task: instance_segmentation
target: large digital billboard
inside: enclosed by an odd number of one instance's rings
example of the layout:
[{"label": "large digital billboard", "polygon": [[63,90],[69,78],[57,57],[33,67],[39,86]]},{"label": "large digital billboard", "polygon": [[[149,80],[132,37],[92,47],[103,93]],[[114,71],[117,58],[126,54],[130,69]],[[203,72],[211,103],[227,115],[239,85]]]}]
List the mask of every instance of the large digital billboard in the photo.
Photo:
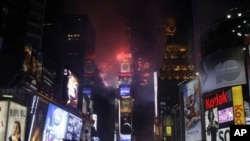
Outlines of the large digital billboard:
[{"label": "large digital billboard", "polygon": [[204,102],[205,120],[206,141],[221,140],[229,140],[230,129],[230,125],[244,125],[246,117],[245,112],[245,108],[243,100],[242,86],[240,85],[238,86],[228,87],[223,89],[219,89],[205,94],[203,98],[204,98]]},{"label": "large digital billboard", "polygon": [[63,100],[65,105],[69,105],[71,107],[77,108],[78,104],[78,94],[79,84],[78,79],[71,70],[68,69],[64,69],[64,79],[65,83],[64,88],[65,86],[64,91]]},{"label": "large digital billboard", "polygon": [[69,113],[68,117],[68,121],[65,134],[65,139],[70,140],[76,141],[80,141],[81,130],[83,125],[82,119],[70,113]]},{"label": "large digital billboard", "polygon": [[44,127],[43,136],[43,137],[42,141],[46,141],[50,140],[54,141],[55,140],[61,140],[65,138],[65,134],[67,126],[68,116],[68,112],[57,106],[51,103],[49,103],[48,110],[46,115],[46,119]]},{"label": "large digital billboard", "polygon": [[203,93],[207,92],[221,88],[236,85],[246,84],[246,75],[244,61],[244,56],[242,53],[242,49],[239,47],[234,47],[232,48],[228,48],[221,50],[218,51],[207,56],[203,59],[202,71],[202,91]]}]

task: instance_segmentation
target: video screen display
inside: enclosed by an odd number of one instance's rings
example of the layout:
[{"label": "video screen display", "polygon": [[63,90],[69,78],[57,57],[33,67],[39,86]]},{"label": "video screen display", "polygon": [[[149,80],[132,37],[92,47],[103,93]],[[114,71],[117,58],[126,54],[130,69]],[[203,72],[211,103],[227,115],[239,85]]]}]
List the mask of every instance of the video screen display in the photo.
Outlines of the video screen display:
[{"label": "video screen display", "polygon": [[130,85],[132,82],[132,77],[130,76],[119,76],[118,79],[118,84],[121,85]]},{"label": "video screen display", "polygon": [[83,122],[82,124],[82,119],[81,119],[78,117],[74,115],[69,113],[68,119],[68,123],[66,129],[65,138],[69,140],[78,141],[80,141],[81,130],[82,128]]},{"label": "video screen display", "polygon": [[68,69],[64,69],[64,80],[66,81],[66,85],[63,87],[67,87],[64,90],[64,97],[65,105],[69,105],[71,107],[77,108],[78,104],[78,88],[79,82],[78,78],[74,75],[72,71]]},{"label": "video screen display", "polygon": [[60,140],[64,138],[65,138],[65,134],[67,126],[68,116],[68,112],[57,106],[49,102],[48,109],[45,122],[43,134],[43,140],[41,141],[48,141]]},{"label": "video screen display", "polygon": [[[26,122],[27,114],[27,107],[17,103],[13,102],[9,102],[8,117],[7,130],[6,139],[4,140],[13,140],[11,139],[15,137],[19,140],[24,141],[25,137]],[[13,134],[14,133],[16,134]]]},{"label": "video screen display", "polygon": [[220,123],[225,123],[231,121],[233,121],[234,117],[233,112],[233,107],[229,107],[221,110],[218,110],[218,115],[219,123],[222,124]]},{"label": "video screen display", "polygon": [[128,86],[121,86],[120,89],[120,96],[130,96],[130,87]]},{"label": "video screen display", "polygon": [[83,87],[83,94],[86,96],[91,96],[92,91],[91,88],[89,88],[85,87],[84,89]]}]

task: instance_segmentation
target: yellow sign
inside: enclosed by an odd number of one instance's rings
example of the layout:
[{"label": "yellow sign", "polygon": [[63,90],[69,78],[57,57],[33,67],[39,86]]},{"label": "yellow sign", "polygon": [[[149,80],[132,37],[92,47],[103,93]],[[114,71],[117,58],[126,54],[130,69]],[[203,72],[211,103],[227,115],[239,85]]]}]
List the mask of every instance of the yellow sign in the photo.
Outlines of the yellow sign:
[{"label": "yellow sign", "polygon": [[172,134],[172,127],[170,126],[166,126],[166,134],[167,136],[171,136]]},{"label": "yellow sign", "polygon": [[245,125],[245,121],[244,108],[243,96],[242,91],[242,87],[240,86],[234,86],[236,87],[232,87],[232,95],[233,101],[234,117],[234,121],[235,125]]}]

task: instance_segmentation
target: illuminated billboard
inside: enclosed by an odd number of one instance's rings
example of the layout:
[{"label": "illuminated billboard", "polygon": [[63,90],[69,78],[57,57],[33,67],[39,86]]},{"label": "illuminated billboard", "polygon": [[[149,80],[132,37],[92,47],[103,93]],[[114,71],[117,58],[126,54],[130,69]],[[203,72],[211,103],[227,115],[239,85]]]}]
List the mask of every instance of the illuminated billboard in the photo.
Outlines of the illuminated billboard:
[{"label": "illuminated billboard", "polygon": [[70,113],[69,113],[68,117],[68,121],[65,134],[65,139],[70,140],[76,141],[80,141],[80,136],[83,123],[81,118],[78,117]]},{"label": "illuminated billboard", "polygon": [[182,88],[183,92],[183,103],[184,101],[183,108],[184,112],[185,138],[186,141],[197,141],[202,139],[201,128],[202,130],[201,123],[201,113],[200,98],[201,100],[200,94],[199,83],[198,79],[194,79],[190,81],[184,84],[183,84]]},{"label": "illuminated billboard", "polygon": [[125,96],[130,96],[131,94],[131,90],[130,86],[120,86],[119,91],[120,89],[120,96],[124,97]]},{"label": "illuminated billboard", "polygon": [[64,69],[64,89],[63,100],[65,104],[65,105],[69,105],[71,107],[77,108],[78,104],[78,90],[79,84],[78,79],[71,70],[68,69]]},{"label": "illuminated billboard", "polygon": [[[27,114],[27,107],[22,105],[15,102],[10,101],[8,104],[9,104],[9,106],[4,108],[8,108],[8,114],[7,118],[8,120],[6,125],[7,125],[6,131],[6,135],[5,140],[12,140],[12,138],[17,138],[22,141],[26,140],[25,139],[26,122]],[[13,134],[14,133],[16,134]]]},{"label": "illuminated billboard", "polygon": [[91,88],[89,87],[84,87],[83,90],[83,94],[86,96],[91,96],[92,92]]},{"label": "illuminated billboard", "polygon": [[230,125],[242,125],[246,124],[245,120],[247,119],[245,113],[245,109],[243,97],[243,93],[242,86],[240,85],[238,86],[228,87],[226,88],[213,91],[204,95],[204,102],[205,118],[205,122],[206,140],[208,141],[217,139],[218,140],[228,140],[229,138],[229,134],[230,130],[229,129]]},{"label": "illuminated billboard", "polygon": [[227,107],[227,108],[219,110],[218,113],[218,119],[219,121],[218,120],[219,124],[220,124],[233,121],[234,117],[233,116],[233,107]]},{"label": "illuminated billboard", "polygon": [[133,108],[133,101],[131,97],[127,98],[124,98],[120,99],[120,112],[123,113],[131,113]]},{"label": "illuminated billboard", "polygon": [[118,79],[118,85],[130,85],[132,82],[132,76],[119,76]]},{"label": "illuminated billboard", "polygon": [[221,50],[218,51],[207,56],[203,59],[202,70],[202,82],[203,86],[202,87],[202,91],[203,93],[207,92],[221,88],[236,85],[246,84],[246,75],[244,61],[244,55],[242,55],[242,49],[238,47],[234,47],[232,48],[228,48]]},{"label": "illuminated billboard", "polygon": [[59,107],[51,103],[49,103],[48,107],[48,111],[47,111],[45,124],[44,126],[43,137],[42,141],[55,140],[61,140],[65,138],[65,134],[67,126],[68,116],[68,112]]}]

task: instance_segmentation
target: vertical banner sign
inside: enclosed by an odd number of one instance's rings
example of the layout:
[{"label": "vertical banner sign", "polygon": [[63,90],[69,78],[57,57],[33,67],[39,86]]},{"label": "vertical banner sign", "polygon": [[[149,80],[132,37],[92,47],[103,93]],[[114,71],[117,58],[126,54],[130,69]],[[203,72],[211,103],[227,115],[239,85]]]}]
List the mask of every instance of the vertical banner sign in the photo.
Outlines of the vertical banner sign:
[{"label": "vertical banner sign", "polygon": [[242,91],[242,87],[240,86],[234,86],[236,87],[232,87],[232,93],[233,101],[234,117],[234,121],[235,125],[245,125],[244,107],[243,98]]},{"label": "vertical banner sign", "polygon": [[184,107],[183,107],[185,127],[185,140],[188,141],[198,141],[202,139],[201,126],[201,118],[200,95],[200,90],[198,78],[197,78],[190,81],[183,85],[183,102]]}]

